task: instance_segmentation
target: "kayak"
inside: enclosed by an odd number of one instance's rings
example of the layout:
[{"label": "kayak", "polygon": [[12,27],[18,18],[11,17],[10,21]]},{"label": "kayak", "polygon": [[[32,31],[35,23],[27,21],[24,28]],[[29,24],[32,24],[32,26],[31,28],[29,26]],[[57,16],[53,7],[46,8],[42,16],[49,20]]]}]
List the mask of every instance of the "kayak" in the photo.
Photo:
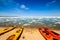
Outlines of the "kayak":
[{"label": "kayak", "polygon": [[46,40],[57,40],[57,38],[53,36],[48,32],[40,28],[38,29],[39,31]]},{"label": "kayak", "polygon": [[12,34],[12,35],[7,38],[7,40],[18,40],[20,37],[23,31],[23,28],[19,28],[19,29]]},{"label": "kayak", "polygon": [[16,27],[7,27],[6,29],[0,30],[0,35],[4,34],[5,33],[14,29]]},{"label": "kayak", "polygon": [[[45,28],[43,29],[50,33],[51,35],[55,37],[59,40],[60,40],[60,34],[59,34],[55,32],[50,30],[51,29]],[[46,29],[47,29],[48,30],[46,30]]]}]

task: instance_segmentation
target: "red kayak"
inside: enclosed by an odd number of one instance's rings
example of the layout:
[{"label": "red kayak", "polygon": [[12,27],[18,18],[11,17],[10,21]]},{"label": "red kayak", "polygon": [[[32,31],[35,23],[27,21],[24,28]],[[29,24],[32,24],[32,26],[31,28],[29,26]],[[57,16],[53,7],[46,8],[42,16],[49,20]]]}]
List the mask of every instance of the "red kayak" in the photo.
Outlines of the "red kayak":
[{"label": "red kayak", "polygon": [[47,31],[40,28],[39,27],[39,31],[43,36],[46,40],[59,40],[57,38],[53,36],[48,32]]},{"label": "red kayak", "polygon": [[51,35],[55,37],[59,40],[60,40],[60,34],[56,33],[57,32],[52,31],[49,29],[45,27],[44,26],[44,30],[45,30],[51,34]]}]

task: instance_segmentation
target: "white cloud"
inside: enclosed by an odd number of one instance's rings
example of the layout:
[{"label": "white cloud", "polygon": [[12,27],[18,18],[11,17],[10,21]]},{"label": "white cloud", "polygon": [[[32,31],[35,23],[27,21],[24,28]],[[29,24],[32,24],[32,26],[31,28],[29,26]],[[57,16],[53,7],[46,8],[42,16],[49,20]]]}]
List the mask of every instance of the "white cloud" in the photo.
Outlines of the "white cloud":
[{"label": "white cloud", "polygon": [[52,1],[46,4],[46,6],[50,6],[48,5],[55,3],[57,1],[55,0]]},{"label": "white cloud", "polygon": [[21,8],[25,9],[27,7],[25,5],[21,5]]},{"label": "white cloud", "polygon": [[52,4],[56,2],[56,0],[52,1],[49,3]]},{"label": "white cloud", "polygon": [[26,7],[26,4],[25,6],[24,4],[19,7],[22,9],[28,10],[30,8]]}]

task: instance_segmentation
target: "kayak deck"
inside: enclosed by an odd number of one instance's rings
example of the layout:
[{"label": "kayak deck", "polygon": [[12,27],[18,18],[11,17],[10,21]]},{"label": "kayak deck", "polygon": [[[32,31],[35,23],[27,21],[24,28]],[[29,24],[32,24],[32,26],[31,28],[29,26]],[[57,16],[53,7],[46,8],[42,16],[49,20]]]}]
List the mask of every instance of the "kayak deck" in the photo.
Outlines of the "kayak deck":
[{"label": "kayak deck", "polygon": [[51,31],[48,29],[43,28],[43,29],[40,28],[38,29],[39,31],[43,36],[46,40],[60,40],[59,36],[56,36],[57,34],[56,35],[52,32],[54,31]]}]

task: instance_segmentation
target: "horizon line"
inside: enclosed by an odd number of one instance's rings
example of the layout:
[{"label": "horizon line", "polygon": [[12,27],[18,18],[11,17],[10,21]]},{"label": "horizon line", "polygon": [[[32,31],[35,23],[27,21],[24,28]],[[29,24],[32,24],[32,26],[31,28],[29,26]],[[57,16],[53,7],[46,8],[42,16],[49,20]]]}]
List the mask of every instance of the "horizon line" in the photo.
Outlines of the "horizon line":
[{"label": "horizon line", "polygon": [[60,18],[60,16],[0,16],[0,18]]}]

